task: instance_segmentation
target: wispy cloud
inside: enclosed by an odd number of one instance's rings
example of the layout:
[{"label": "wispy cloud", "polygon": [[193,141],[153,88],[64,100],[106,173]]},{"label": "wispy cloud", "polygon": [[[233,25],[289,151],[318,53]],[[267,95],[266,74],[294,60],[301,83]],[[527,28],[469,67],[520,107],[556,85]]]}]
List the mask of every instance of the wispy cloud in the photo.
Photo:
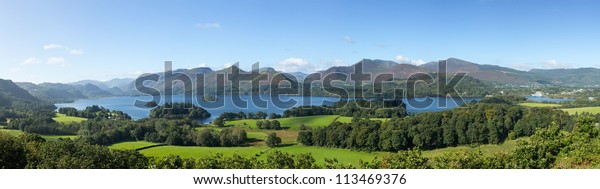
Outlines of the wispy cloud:
[{"label": "wispy cloud", "polygon": [[83,50],[79,49],[69,48],[69,47],[58,44],[46,44],[48,45],[44,45],[43,48],[45,50],[50,50],[61,49],[66,50],[69,54],[74,55],[81,55],[85,52]]},{"label": "wispy cloud", "polygon": [[62,57],[51,57],[47,59],[46,63],[52,65],[60,65],[64,67],[65,65],[66,67],[66,60]]},{"label": "wispy cloud", "polygon": [[400,63],[411,64],[418,66],[427,63],[424,60],[420,59],[418,59],[414,60],[409,58],[402,55],[396,55],[395,58],[396,62]]},{"label": "wispy cloud", "polygon": [[62,45],[56,44],[46,44],[48,45],[44,45],[43,48],[45,50],[50,50],[63,48]]},{"label": "wispy cloud", "polygon": [[30,57],[28,58],[24,61],[21,63],[24,65],[32,65],[41,63],[42,61],[37,58],[33,57]]},{"label": "wispy cloud", "polygon": [[316,71],[320,68],[319,67],[311,63],[308,60],[300,58],[293,57],[289,58],[288,58],[281,61],[276,65],[276,69],[285,72],[298,72],[311,73]]},{"label": "wispy cloud", "polygon": [[344,41],[349,44],[354,44],[355,42],[353,38],[347,35],[343,37]]},{"label": "wispy cloud", "polygon": [[556,60],[547,60],[542,62],[542,66],[547,69],[552,69],[567,68],[571,67],[571,65],[563,62],[560,62]]},{"label": "wispy cloud", "polygon": [[221,28],[221,24],[217,22],[208,22],[206,23],[199,23],[195,25],[196,28],[203,29],[217,29]]},{"label": "wispy cloud", "polygon": [[9,70],[11,73],[15,73],[20,71],[22,69],[18,68],[12,68]]},{"label": "wispy cloud", "polygon": [[69,49],[69,53],[72,55],[82,55],[84,53],[83,50],[79,49]]}]

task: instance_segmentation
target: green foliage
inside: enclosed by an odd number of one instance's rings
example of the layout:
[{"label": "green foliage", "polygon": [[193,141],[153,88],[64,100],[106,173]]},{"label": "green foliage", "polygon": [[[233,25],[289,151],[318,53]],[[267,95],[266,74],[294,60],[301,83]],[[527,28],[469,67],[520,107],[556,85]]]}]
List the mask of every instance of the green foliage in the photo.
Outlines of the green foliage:
[{"label": "green foliage", "polygon": [[59,114],[63,114],[67,116],[68,116],[91,119],[110,119],[127,120],[131,120],[131,117],[127,114],[121,111],[112,111],[103,107],[100,107],[96,105],[92,105],[94,106],[86,107],[85,110],[80,111],[74,108],[68,107],[60,108],[58,111]]},{"label": "green foliage", "polygon": [[200,107],[195,106],[190,103],[168,103],[162,106],[159,106],[151,110],[149,117],[152,118],[178,119],[204,119],[209,117],[212,115],[207,111]]},{"label": "green foliage", "polygon": [[14,169],[23,168],[27,165],[26,153],[22,142],[15,137],[10,135],[6,133],[0,132],[0,169]]},{"label": "green foliage", "polygon": [[273,132],[274,133],[269,134],[266,141],[266,145],[269,147],[275,147],[277,146],[282,142],[280,137],[277,137],[277,134]]}]

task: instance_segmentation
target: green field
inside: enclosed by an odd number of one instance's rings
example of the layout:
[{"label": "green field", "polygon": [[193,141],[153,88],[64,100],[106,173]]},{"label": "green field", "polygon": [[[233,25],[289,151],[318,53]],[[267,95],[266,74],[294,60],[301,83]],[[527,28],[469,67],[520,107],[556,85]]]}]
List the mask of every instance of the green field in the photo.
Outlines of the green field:
[{"label": "green field", "polygon": [[57,122],[66,124],[73,123],[77,123],[88,120],[86,119],[88,118],[82,118],[70,116],[67,116],[64,114],[57,113],[56,115],[57,116],[52,119]]},{"label": "green field", "polygon": [[[280,123],[282,127],[288,127],[293,130],[299,130],[300,126],[303,124],[314,128],[323,127],[327,126],[334,121],[340,116],[337,115],[320,115],[316,116],[295,117],[285,118],[281,118],[277,119]],[[246,128],[257,129],[256,124],[258,120],[250,119],[246,119],[244,120],[239,120],[229,121],[225,124],[229,125],[242,128]]]},{"label": "green field", "polygon": [[158,143],[149,142],[145,141],[134,141],[130,142],[122,142],[118,143],[108,146],[108,148],[115,149],[127,149],[125,150],[144,148],[142,147],[147,147],[151,146],[158,145]]},{"label": "green field", "polygon": [[600,107],[585,107],[581,108],[577,108],[561,109],[561,110],[565,111],[571,115],[573,115],[577,113],[580,114],[585,112],[593,114],[597,114],[600,113]]},{"label": "green field", "polygon": [[[164,157],[170,155],[178,155],[184,158],[199,158],[220,153],[227,156],[236,154],[248,157],[255,156],[263,151],[270,150],[265,146],[235,147],[209,147],[187,146],[159,146],[141,150],[139,152],[147,156],[158,157]],[[340,163],[347,164],[352,164],[356,165],[360,160],[369,161],[378,156],[383,156],[389,152],[363,152],[344,149],[309,146],[305,146],[294,143],[287,143],[290,145],[270,149],[271,150],[277,150],[291,154],[310,153],[315,159],[318,164],[323,164],[325,159],[337,159]],[[485,154],[491,154],[504,151],[507,152],[515,148],[518,140],[527,140],[527,137],[515,140],[509,140],[499,145],[482,145],[474,148],[466,146],[452,147],[426,151],[423,151],[423,155],[430,158],[448,153],[459,151],[469,151],[480,150]],[[139,141],[137,142],[123,142],[112,145],[108,148],[115,149],[137,149],[154,145],[158,143]],[[265,155],[262,155],[258,158],[265,158]]]},{"label": "green field", "polygon": [[208,147],[186,146],[160,146],[142,150],[138,151],[146,156],[159,157],[164,157],[172,154],[177,155],[183,158],[194,158],[207,156],[213,154],[220,153],[226,156],[230,156],[236,154],[243,156],[254,156],[262,151],[267,150],[267,147]]},{"label": "green field", "polygon": [[[78,137],[79,136],[73,135],[39,135],[41,136],[45,139],[51,141],[57,140],[60,138],[67,138],[74,139]],[[6,132],[14,136],[18,136],[23,133],[22,131],[18,130],[11,130],[2,128],[1,127],[0,132]]]},{"label": "green field", "polygon": [[519,105],[529,107],[559,107],[562,105],[557,104],[545,103],[519,103]]},{"label": "green field", "polygon": [[340,163],[347,164],[358,164],[359,160],[367,161],[371,161],[377,156],[382,156],[388,152],[374,152],[374,153],[354,151],[346,149],[320,147],[297,145],[291,146],[274,148],[279,151],[286,152],[292,154],[299,154],[303,153],[305,154],[310,153],[315,159],[318,164],[325,164],[325,158],[332,159],[337,159]]}]

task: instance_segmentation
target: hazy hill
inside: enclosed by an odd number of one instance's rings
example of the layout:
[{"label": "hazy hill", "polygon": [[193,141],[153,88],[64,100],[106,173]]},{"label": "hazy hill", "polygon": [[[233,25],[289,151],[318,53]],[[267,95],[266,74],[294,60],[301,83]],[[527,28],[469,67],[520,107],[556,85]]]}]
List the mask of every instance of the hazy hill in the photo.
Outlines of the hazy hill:
[{"label": "hazy hill", "polygon": [[[207,90],[211,90],[218,86],[232,87],[230,81],[233,79],[237,79],[247,81],[254,81],[258,80],[263,81],[273,81],[276,83],[285,80],[291,82],[296,82],[272,68],[264,68],[260,69],[256,72],[247,72],[235,66],[232,66],[221,70],[213,71],[212,69],[204,67],[191,69],[180,69],[173,71],[173,75],[167,76],[164,72],[158,73],[154,73],[159,76],[159,80],[157,82],[149,81],[152,74],[145,74],[139,78],[142,81],[147,81],[145,85],[157,89],[162,94],[169,94],[164,90],[165,83],[169,78],[176,81],[183,80],[188,80],[188,75],[193,82],[185,85],[181,82],[175,82],[173,85],[173,94],[181,94],[187,91],[197,90],[197,86],[190,85],[197,82],[197,76],[203,76],[203,80],[204,80],[200,86],[204,86]],[[134,81],[128,85],[130,90],[124,91],[125,94],[136,95],[140,94],[135,89]],[[217,82],[217,75],[226,75],[224,84]],[[270,85],[269,83],[260,83],[259,88]],[[246,91],[256,90],[248,88],[247,86]],[[240,74],[232,74],[238,72]],[[242,85],[243,89],[246,85]]]},{"label": "hazy hill", "polygon": [[22,101],[26,102],[35,101],[40,101],[25,90],[19,87],[14,83],[10,80],[6,80],[0,79],[0,106],[9,106],[11,105],[13,101]]},{"label": "hazy hill", "polygon": [[[454,74],[460,72],[467,73],[467,75],[480,80],[502,83],[507,84],[523,84],[542,83],[546,80],[544,78],[528,72],[524,71],[517,70],[510,68],[498,66],[496,65],[478,64],[454,58],[450,58],[446,60],[447,64],[447,73]],[[438,62],[431,62],[426,64],[421,65],[420,67],[428,69],[434,72],[438,72]]]},{"label": "hazy hill", "polygon": [[594,68],[579,68],[575,69],[532,69],[530,72],[541,77],[545,77],[550,82],[554,84],[573,86],[596,86],[600,85],[600,69]]},{"label": "hazy hill", "polygon": [[[431,72],[431,70],[424,68],[419,67],[411,64],[400,64],[393,61],[364,59],[353,65],[349,66],[344,66],[332,67],[323,71],[317,72],[321,74],[320,76],[317,74],[311,74],[308,76],[308,80],[324,79],[325,77],[338,80],[340,80],[344,77],[337,77],[327,76],[333,73],[341,73],[347,76],[346,81],[350,81],[351,74],[355,72],[354,70],[355,66],[362,68],[362,73],[371,74],[371,78],[367,77],[363,78],[369,80],[381,74],[392,74],[394,78],[402,79],[406,79],[411,75],[415,73],[427,73]],[[384,80],[389,80],[393,78],[385,78]]]}]

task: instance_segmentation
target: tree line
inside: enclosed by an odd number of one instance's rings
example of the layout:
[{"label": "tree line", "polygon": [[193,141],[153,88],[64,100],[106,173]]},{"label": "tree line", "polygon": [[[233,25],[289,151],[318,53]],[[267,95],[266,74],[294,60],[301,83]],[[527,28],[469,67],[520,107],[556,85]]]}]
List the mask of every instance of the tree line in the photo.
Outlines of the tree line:
[{"label": "tree line", "polygon": [[387,122],[373,121],[366,119],[355,119],[350,123],[335,122],[326,127],[300,131],[298,136],[297,141],[305,145],[341,148],[369,151],[396,151],[414,148],[427,149],[434,149],[461,145],[480,144],[500,144],[509,138],[513,139],[519,137],[532,135],[539,128],[546,127],[552,123],[556,123],[559,128],[565,131],[572,131],[575,120],[565,112],[553,110],[548,108],[527,108],[505,104],[473,103],[462,107],[440,112],[421,113],[416,115],[399,118],[393,118]]},{"label": "tree line", "polygon": [[337,115],[353,117],[372,118],[390,118],[407,116],[406,106],[401,99],[388,100],[384,99],[375,99],[373,100],[342,100],[336,103],[332,106],[323,105],[321,106],[301,106],[288,109],[283,113],[283,117],[298,117],[318,115]]},{"label": "tree line", "polygon": [[78,110],[74,108],[70,107],[66,107],[60,108],[58,109],[58,113],[67,115],[68,116],[78,117],[92,119],[112,119],[127,120],[131,120],[131,117],[127,114],[121,111],[111,110],[95,105],[92,106],[87,107],[83,110]]},{"label": "tree line", "polygon": [[195,106],[191,103],[168,103],[162,106],[158,106],[152,109],[149,116],[151,118],[177,119],[203,119],[207,118],[211,116],[211,114],[203,108]]}]

